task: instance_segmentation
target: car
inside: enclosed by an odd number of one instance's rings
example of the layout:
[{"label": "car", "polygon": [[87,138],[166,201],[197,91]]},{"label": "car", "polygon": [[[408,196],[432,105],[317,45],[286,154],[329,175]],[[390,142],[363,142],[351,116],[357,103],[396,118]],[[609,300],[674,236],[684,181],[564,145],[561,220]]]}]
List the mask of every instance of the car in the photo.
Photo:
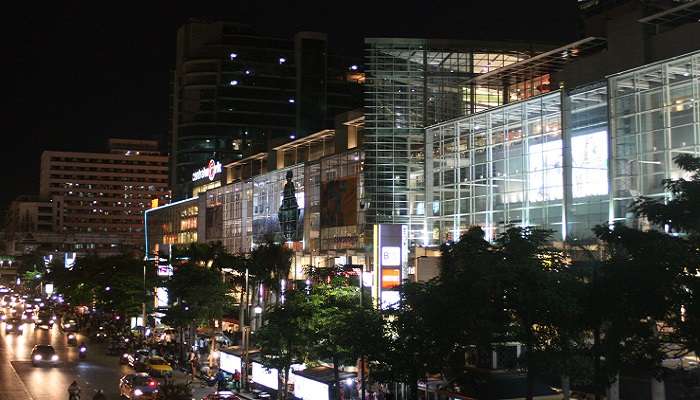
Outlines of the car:
[{"label": "car", "polygon": [[230,391],[216,391],[218,392],[207,394],[204,398],[203,396],[202,400],[241,400],[241,398]]},{"label": "car", "polygon": [[59,362],[59,358],[54,349],[51,345],[42,344],[34,346],[31,354],[32,362],[33,366],[48,365],[57,365]]},{"label": "car", "polygon": [[26,310],[22,313],[21,318],[23,322],[31,323],[34,322],[34,313],[31,311],[26,311]]},{"label": "car", "polygon": [[53,326],[55,321],[55,317],[50,313],[39,313],[36,318],[34,322],[35,322],[35,326],[36,328],[47,329],[52,329]]},{"label": "car", "polygon": [[173,371],[172,367],[169,364],[163,357],[157,356],[152,356],[147,358],[144,363],[144,367],[146,372],[155,377],[172,377]]},{"label": "car", "polygon": [[66,332],[77,332],[78,328],[76,319],[65,319],[62,321],[61,328]]},{"label": "car", "polygon": [[24,327],[22,321],[18,318],[9,318],[5,323],[5,332],[6,334],[13,333],[22,334],[24,330]]},{"label": "car", "polygon": [[157,397],[159,389],[159,384],[157,380],[145,373],[136,373],[123,376],[120,380],[119,385],[119,389],[120,397],[128,399],[154,399]]},{"label": "car", "polygon": [[145,360],[150,356],[150,351],[147,349],[139,349],[127,355],[127,361],[128,365],[132,367],[138,371],[143,371],[144,369]]}]

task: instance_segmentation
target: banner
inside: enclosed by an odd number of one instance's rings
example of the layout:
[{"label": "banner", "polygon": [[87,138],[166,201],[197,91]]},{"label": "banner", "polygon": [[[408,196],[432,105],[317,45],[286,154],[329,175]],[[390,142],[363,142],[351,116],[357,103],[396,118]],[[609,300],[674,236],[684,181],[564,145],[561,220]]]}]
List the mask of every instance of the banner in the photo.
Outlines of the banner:
[{"label": "banner", "polygon": [[322,183],[321,188],[321,207],[320,211],[321,227],[327,227],[348,226],[357,225],[357,178],[353,176]]}]

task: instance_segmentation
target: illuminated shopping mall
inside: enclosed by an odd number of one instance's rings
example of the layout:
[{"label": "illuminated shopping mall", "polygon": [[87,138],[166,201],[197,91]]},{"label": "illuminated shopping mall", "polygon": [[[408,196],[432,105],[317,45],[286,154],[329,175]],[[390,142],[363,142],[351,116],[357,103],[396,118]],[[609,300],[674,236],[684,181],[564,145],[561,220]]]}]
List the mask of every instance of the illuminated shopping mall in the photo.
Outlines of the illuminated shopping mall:
[{"label": "illuminated shopping mall", "polygon": [[[285,243],[294,250],[293,277],[303,279],[303,266],[361,265],[367,273],[374,270],[372,284],[385,301],[393,297],[390,289],[403,279],[427,280],[436,272],[438,245],[459,238],[470,226],[481,225],[490,240],[509,225],[535,226],[553,230],[555,241],[591,239],[594,225],[612,222],[640,224],[627,209],[632,199],[641,196],[667,198],[661,180],[683,177],[672,159],[682,153],[700,154],[700,45],[681,12],[672,19],[665,15],[627,15],[617,31],[614,18],[587,28],[592,35],[562,46],[520,48],[509,44],[411,39],[366,39],[364,109],[338,116],[335,128],[313,133],[217,168],[214,159],[193,175],[193,198],[149,210],[146,214],[146,244],[149,254],[168,254],[172,245],[220,242],[232,253],[246,253],[267,239]],[[643,35],[639,46],[631,46],[619,29]],[[298,206],[290,214],[289,203]]]}]

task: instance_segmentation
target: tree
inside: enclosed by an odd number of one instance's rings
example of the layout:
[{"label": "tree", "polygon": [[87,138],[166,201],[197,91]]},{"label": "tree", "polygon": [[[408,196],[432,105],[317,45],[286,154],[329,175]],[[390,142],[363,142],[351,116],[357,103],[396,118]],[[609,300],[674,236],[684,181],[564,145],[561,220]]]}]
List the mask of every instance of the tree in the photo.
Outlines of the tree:
[{"label": "tree", "polygon": [[440,346],[439,339],[441,337],[437,319],[443,314],[437,312],[439,307],[435,302],[439,299],[437,280],[424,283],[420,282],[407,282],[399,287],[401,299],[397,307],[387,311],[387,339],[383,354],[378,359],[372,374],[380,381],[405,383],[409,388],[409,399],[418,399],[417,387],[418,381],[429,373],[441,372],[444,358],[439,353]]},{"label": "tree", "polygon": [[525,353],[522,359],[527,367],[527,399],[533,399],[534,379],[538,372],[538,365],[544,364],[539,359],[548,360],[552,354],[558,353],[551,344],[558,342],[566,346],[559,339],[559,333],[563,333],[561,319],[563,314],[559,308],[563,300],[571,300],[559,288],[565,272],[564,254],[550,247],[551,232],[533,228],[510,227],[496,239],[498,253],[501,257],[507,280],[507,288],[504,292],[505,305],[512,319],[512,323],[508,325],[510,338],[521,343],[525,346]]},{"label": "tree", "polygon": [[661,361],[670,354],[681,356],[687,352],[700,350],[700,280],[697,275],[700,264],[700,200],[700,158],[685,154],[675,157],[676,164],[686,171],[690,179],[666,179],[663,183],[669,195],[663,200],[640,197],[634,201],[631,208],[638,217],[652,224],[649,230],[641,231],[618,225],[612,228],[602,226],[596,227],[596,234],[607,246],[609,254],[601,269],[603,280],[601,297],[605,298],[607,306],[600,310],[604,316],[606,364],[613,373],[625,365],[650,370],[656,378],[652,380],[652,397],[663,396]]},{"label": "tree", "polygon": [[228,303],[227,299],[228,287],[217,271],[189,261],[175,267],[173,275],[166,285],[169,295],[170,307],[166,314],[165,322],[178,327],[188,326],[192,324],[209,324],[214,320],[220,320],[223,316],[223,309]]},{"label": "tree", "polygon": [[281,280],[288,278],[290,272],[292,255],[292,251],[283,245],[275,243],[269,240],[255,248],[251,253],[250,258],[250,265],[257,282],[263,284],[271,289],[275,294],[276,301],[278,301],[282,290],[281,285]]},{"label": "tree", "polygon": [[695,157],[689,154],[680,154],[673,159],[677,165],[689,175],[689,179],[682,178],[676,179],[667,179],[663,181],[664,186],[671,197],[663,201],[646,197],[639,197],[633,202],[632,209],[638,216],[644,217],[652,223],[662,228],[667,226],[672,232],[682,232],[688,234],[692,240],[700,240],[700,199],[700,157]]},{"label": "tree", "polygon": [[311,336],[309,353],[312,358],[323,360],[329,360],[333,363],[334,379],[335,383],[334,388],[335,398],[338,399],[340,386],[339,369],[341,365],[355,364],[359,358],[367,356],[370,360],[384,350],[384,321],[378,311],[368,306],[360,304],[359,288],[350,285],[350,280],[344,276],[336,276],[328,282],[314,282],[308,296],[313,307],[314,313],[310,321]]},{"label": "tree", "polygon": [[313,304],[310,299],[305,293],[297,291],[287,291],[285,295],[285,301],[271,306],[267,312],[266,323],[255,332],[255,342],[259,347],[263,365],[268,368],[274,368],[278,370],[281,390],[278,391],[278,397],[284,400],[287,398],[287,387],[289,380],[290,369],[292,364],[306,361],[309,351],[309,345],[311,338],[311,327],[310,322],[314,314]]},{"label": "tree", "polygon": [[[67,301],[74,304],[94,304],[106,311],[112,311],[126,315],[134,315],[139,314],[143,303],[151,304],[148,293],[148,289],[153,287],[156,280],[156,271],[148,265],[144,266],[144,262],[140,259],[129,256],[118,256],[106,257],[88,256],[77,259],[72,269],[67,269],[59,265],[52,266],[49,278],[53,280],[58,291],[62,293]],[[144,294],[144,282],[147,290]]]}]

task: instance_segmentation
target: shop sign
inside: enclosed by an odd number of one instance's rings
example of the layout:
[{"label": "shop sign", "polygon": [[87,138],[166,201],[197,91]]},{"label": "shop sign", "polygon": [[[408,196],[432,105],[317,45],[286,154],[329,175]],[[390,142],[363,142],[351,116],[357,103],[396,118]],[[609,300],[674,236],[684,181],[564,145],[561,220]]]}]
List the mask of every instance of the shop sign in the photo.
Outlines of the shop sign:
[{"label": "shop sign", "polygon": [[219,162],[212,159],[208,162],[207,166],[193,172],[192,177],[193,182],[201,180],[207,178],[211,181],[215,180],[216,175],[222,172],[222,164]]}]

